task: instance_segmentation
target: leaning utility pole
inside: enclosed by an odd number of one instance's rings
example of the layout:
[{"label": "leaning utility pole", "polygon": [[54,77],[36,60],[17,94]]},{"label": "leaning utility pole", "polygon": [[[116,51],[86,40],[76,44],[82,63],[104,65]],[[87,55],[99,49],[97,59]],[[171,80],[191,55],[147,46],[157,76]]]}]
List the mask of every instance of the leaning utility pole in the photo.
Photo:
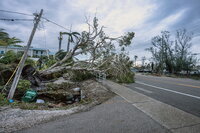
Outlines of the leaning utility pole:
[{"label": "leaning utility pole", "polygon": [[71,39],[70,38],[71,34],[72,24],[70,27],[70,31],[68,37],[67,50],[66,52],[68,53],[69,51]]},{"label": "leaning utility pole", "polygon": [[42,8],[39,14],[34,14],[35,16],[34,20],[35,20],[34,26],[33,28],[27,44],[26,49],[27,50],[25,50],[20,63],[16,73],[15,76],[15,77],[10,90],[8,95],[7,99],[12,99],[13,97],[18,83],[22,72],[22,70],[24,66],[24,64],[26,60],[28,53],[28,51],[32,42],[33,38],[35,33],[41,17],[43,12],[43,10]]},{"label": "leaning utility pole", "polygon": [[59,46],[58,51],[62,50],[61,49],[61,45],[63,37],[62,36],[62,32],[60,32],[59,35],[58,39],[59,41]]}]

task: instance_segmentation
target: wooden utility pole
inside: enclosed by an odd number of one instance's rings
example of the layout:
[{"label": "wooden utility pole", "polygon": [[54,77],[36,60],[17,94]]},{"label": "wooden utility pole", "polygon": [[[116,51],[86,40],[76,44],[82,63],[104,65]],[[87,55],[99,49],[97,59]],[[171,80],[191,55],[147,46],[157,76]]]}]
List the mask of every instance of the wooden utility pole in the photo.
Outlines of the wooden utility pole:
[{"label": "wooden utility pole", "polygon": [[30,36],[25,50],[20,63],[16,73],[15,76],[15,77],[10,90],[8,95],[7,99],[12,99],[13,97],[18,83],[22,72],[22,70],[24,66],[24,64],[27,58],[28,52],[29,49],[33,39],[35,33],[41,17],[43,12],[43,10],[42,8],[39,14],[35,14],[35,18],[34,19],[35,21],[34,26],[33,28]]},{"label": "wooden utility pole", "polygon": [[59,41],[59,47],[58,51],[62,50],[61,49],[61,45],[63,37],[62,36],[62,32],[60,32],[59,35],[58,39]]},{"label": "wooden utility pole", "polygon": [[71,33],[72,25],[70,27],[70,31],[68,37],[67,50],[66,52],[68,53],[69,51],[71,40],[70,38],[72,37]]}]

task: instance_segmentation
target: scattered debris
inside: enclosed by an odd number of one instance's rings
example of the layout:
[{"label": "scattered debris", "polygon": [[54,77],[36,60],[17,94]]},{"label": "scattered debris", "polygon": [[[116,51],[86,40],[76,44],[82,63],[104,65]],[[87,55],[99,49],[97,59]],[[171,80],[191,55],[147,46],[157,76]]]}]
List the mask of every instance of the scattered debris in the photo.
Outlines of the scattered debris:
[{"label": "scattered debris", "polygon": [[35,101],[37,96],[37,92],[34,90],[30,90],[26,91],[26,92],[22,98],[22,101],[25,102],[31,102]]},{"label": "scattered debris", "polygon": [[[76,84],[78,83],[70,84],[70,85],[65,83],[61,84],[51,84],[52,88],[49,87],[44,90],[39,90],[38,92],[37,101],[43,100],[46,102],[44,103],[34,103],[36,102],[27,103],[23,102],[19,104],[16,104],[17,100],[14,101],[15,104],[11,104],[12,108],[13,106],[16,108],[13,108],[1,109],[5,111],[0,111],[0,131],[5,132],[12,132],[23,128],[27,128],[47,121],[59,116],[67,115],[76,112],[81,108],[85,108],[85,110],[87,110],[91,107],[99,104],[105,101],[114,96],[114,94],[108,90],[101,84],[97,82],[94,80],[87,80]],[[80,94],[78,93],[73,91],[73,88],[80,88],[83,100],[77,101],[74,98],[74,94]],[[66,94],[68,95],[63,95]]]},{"label": "scattered debris", "polygon": [[41,99],[37,99],[36,102],[37,103],[45,103],[45,101]]},{"label": "scattered debris", "polygon": [[78,88],[73,88],[72,90],[76,92],[80,91],[81,89],[77,87]]},{"label": "scattered debris", "polygon": [[9,103],[13,103],[15,101],[13,99],[9,99]]}]

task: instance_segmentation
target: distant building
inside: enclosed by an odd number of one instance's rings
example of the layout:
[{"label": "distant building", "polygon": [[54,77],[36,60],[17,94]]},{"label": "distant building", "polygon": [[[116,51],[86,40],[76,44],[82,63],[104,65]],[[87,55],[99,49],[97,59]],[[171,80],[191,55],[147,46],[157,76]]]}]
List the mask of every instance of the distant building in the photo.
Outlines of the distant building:
[{"label": "distant building", "polygon": [[[30,47],[28,52],[28,56],[31,57],[38,57],[45,56],[49,56],[49,52],[50,53],[48,49],[38,48],[36,48]],[[11,51],[17,52],[15,53],[21,52],[23,53],[26,47],[12,46],[0,46],[0,55],[1,55],[7,52],[8,51],[13,50]]]}]

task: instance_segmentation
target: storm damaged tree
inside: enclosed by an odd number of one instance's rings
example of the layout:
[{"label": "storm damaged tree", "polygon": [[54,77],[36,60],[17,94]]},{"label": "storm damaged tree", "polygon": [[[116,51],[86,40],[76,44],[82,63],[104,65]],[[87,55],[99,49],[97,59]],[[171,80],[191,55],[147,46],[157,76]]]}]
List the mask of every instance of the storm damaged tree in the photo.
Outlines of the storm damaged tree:
[{"label": "storm damaged tree", "polygon": [[195,64],[195,60],[191,53],[189,51],[192,44],[191,43],[192,36],[184,29],[179,29],[181,30],[177,30],[176,34],[175,41],[172,41],[170,38],[170,32],[168,31],[163,31],[161,32],[161,36],[159,35],[155,37],[152,38],[152,47],[148,48],[147,50],[151,52],[152,54],[155,66],[155,72],[160,73],[162,74],[164,69],[165,69],[170,73],[178,73],[183,70],[188,71],[190,71],[194,65]]},{"label": "storm damaged tree", "polygon": [[[134,32],[128,32],[126,35],[118,37],[113,38],[106,35],[104,31],[104,27],[103,26],[99,27],[98,20],[95,16],[92,23],[92,25],[87,18],[86,22],[88,26],[88,31],[84,31],[80,33],[80,35],[73,39],[73,47],[66,52],[63,58],[47,69],[39,73],[43,76],[43,77],[57,73],[61,73],[62,74],[66,72],[73,71],[78,71],[82,70],[85,71],[89,71],[92,73],[96,71],[97,70],[104,72],[109,76],[113,75],[117,77],[115,71],[119,75],[125,72],[130,72],[130,64],[132,63],[125,53],[121,53],[118,51],[124,51],[125,47],[129,46],[135,34]],[[79,60],[75,57],[79,55],[87,55],[88,58],[85,60]],[[118,49],[116,49],[117,44],[118,45]],[[57,74],[60,76],[62,75]]]},{"label": "storm damaged tree", "polygon": [[180,71],[183,70],[188,72],[186,73],[189,73],[195,64],[196,62],[196,60],[189,50],[191,48],[192,44],[191,42],[192,38],[192,34],[186,33],[188,32],[184,29],[182,30],[177,30],[176,34],[175,47],[175,55],[176,59],[175,66],[176,71]]},{"label": "storm damaged tree", "polygon": [[167,70],[171,72],[172,73],[173,71],[173,66],[172,68],[173,61],[172,63],[173,59],[172,46],[173,44],[170,42],[169,37],[170,39],[170,35],[168,31],[162,31],[161,33],[161,37],[160,35],[153,37],[151,42],[153,46],[147,49],[149,51],[152,53],[153,59],[155,63],[156,69],[155,71],[162,74],[165,66],[166,66]]}]

